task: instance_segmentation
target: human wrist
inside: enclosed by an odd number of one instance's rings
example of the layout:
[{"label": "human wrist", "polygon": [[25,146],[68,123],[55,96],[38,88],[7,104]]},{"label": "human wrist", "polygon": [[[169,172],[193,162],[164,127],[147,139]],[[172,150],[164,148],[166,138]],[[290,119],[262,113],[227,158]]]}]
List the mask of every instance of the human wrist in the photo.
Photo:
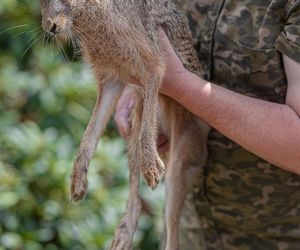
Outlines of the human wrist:
[{"label": "human wrist", "polygon": [[188,78],[189,78],[189,74],[193,74],[185,69],[184,69],[179,72],[177,72],[173,74],[172,73],[170,78],[170,76],[164,78],[163,81],[162,85],[160,89],[160,93],[164,95],[168,96],[174,99],[176,99],[177,95],[183,90]]},{"label": "human wrist", "polygon": [[190,91],[195,92],[193,91],[197,91],[200,89],[205,92],[203,94],[209,94],[207,93],[209,83],[195,74],[185,69],[179,73],[173,75],[173,77],[164,80],[161,88],[160,91],[161,94],[168,96],[173,99],[180,102],[182,98],[184,99],[186,95],[190,97]]}]

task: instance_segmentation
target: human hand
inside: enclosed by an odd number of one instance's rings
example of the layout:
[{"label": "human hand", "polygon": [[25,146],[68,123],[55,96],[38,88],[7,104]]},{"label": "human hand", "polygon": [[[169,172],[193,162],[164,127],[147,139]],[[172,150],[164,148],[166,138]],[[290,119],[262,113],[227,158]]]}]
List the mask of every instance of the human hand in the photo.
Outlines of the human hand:
[{"label": "human hand", "polygon": [[[169,95],[169,91],[173,91],[171,90],[176,87],[176,83],[180,81],[185,78],[185,73],[189,73],[188,72],[183,65],[172,46],[166,34],[163,29],[159,26],[157,29],[157,37],[163,54],[166,66],[166,69],[162,84],[161,85],[160,89],[160,93],[165,95]],[[140,85],[140,83],[136,78],[132,77],[131,82],[132,83],[136,85]]]},{"label": "human hand", "polygon": [[166,70],[165,75],[163,79],[163,82],[160,89],[160,93],[167,95],[169,95],[168,93],[175,87],[176,83],[182,79],[187,72],[187,71],[173,48],[166,34],[162,28],[158,26],[157,35],[158,39],[163,52],[166,65]]}]

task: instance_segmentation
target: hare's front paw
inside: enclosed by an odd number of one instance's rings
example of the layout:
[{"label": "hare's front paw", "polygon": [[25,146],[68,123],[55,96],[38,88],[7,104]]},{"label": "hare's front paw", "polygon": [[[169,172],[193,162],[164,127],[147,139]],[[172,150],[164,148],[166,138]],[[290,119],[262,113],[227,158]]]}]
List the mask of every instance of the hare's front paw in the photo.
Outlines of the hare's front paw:
[{"label": "hare's front paw", "polygon": [[84,196],[87,190],[88,183],[87,180],[87,172],[89,161],[85,154],[79,154],[74,164],[73,168],[73,172],[71,176],[71,186],[70,190],[71,194],[71,201],[77,202],[83,199]]},{"label": "hare's front paw", "polygon": [[165,172],[165,169],[164,164],[157,154],[154,161],[149,160],[151,161],[144,162],[144,163],[142,166],[142,173],[147,184],[154,190],[157,186],[163,177]]}]

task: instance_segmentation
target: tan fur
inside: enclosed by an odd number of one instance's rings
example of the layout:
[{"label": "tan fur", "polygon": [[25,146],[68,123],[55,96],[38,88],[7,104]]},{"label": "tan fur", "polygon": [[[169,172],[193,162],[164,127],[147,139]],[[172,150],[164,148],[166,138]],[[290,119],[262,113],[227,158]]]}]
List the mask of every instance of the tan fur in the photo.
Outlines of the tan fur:
[{"label": "tan fur", "polygon": [[159,95],[158,91],[165,72],[164,54],[159,45],[155,30],[158,25],[163,27],[175,50],[187,69],[200,75],[200,67],[192,43],[192,38],[188,28],[186,19],[171,1],[163,0],[42,0],[43,27],[47,32],[54,31],[59,35],[70,36],[79,42],[84,57],[93,68],[96,77],[98,81],[99,91],[97,100],[92,117],[82,139],[73,168],[71,179],[71,200],[76,201],[82,200],[88,186],[86,177],[89,163],[101,135],[125,86],[134,78],[141,83],[141,87],[136,89],[136,95],[135,106],[132,118],[132,133],[127,142],[130,173],[130,193],[125,214],[119,225],[110,249],[120,250],[131,249],[132,240],[141,208],[141,204],[139,196],[139,184],[140,170],[149,186],[155,188],[164,174],[164,165],[159,156],[156,147],[157,127],[161,126],[162,130],[170,137],[171,145],[169,159],[167,163],[166,182],[167,188],[165,217],[167,233],[166,250],[173,250],[178,248],[178,223],[187,190],[192,182],[201,172],[206,156],[206,141],[209,127],[171,99]]}]

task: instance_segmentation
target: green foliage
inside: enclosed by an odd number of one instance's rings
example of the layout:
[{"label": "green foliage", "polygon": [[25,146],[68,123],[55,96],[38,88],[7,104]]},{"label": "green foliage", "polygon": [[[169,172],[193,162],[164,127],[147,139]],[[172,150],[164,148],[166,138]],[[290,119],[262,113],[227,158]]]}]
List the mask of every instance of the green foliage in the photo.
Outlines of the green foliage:
[{"label": "green foliage", "polygon": [[[43,34],[40,27],[39,7],[37,1],[25,0],[21,1],[11,0],[1,0],[0,7],[0,155],[0,249],[50,250],[63,249],[108,249],[114,230],[124,210],[128,191],[128,172],[123,141],[118,137],[113,123],[110,124],[106,134],[99,144],[98,149],[91,163],[89,174],[89,192],[84,201],[76,205],[71,203],[68,196],[69,180],[72,164],[80,139],[90,117],[96,94],[95,82],[89,67],[73,59],[70,47],[66,52],[66,56],[57,50],[56,46],[45,40],[39,40]],[[158,249],[158,234],[161,218],[144,214],[141,219],[135,242],[135,249]],[[155,215],[161,216],[162,189],[152,192],[144,187],[143,192],[152,207]]]}]

